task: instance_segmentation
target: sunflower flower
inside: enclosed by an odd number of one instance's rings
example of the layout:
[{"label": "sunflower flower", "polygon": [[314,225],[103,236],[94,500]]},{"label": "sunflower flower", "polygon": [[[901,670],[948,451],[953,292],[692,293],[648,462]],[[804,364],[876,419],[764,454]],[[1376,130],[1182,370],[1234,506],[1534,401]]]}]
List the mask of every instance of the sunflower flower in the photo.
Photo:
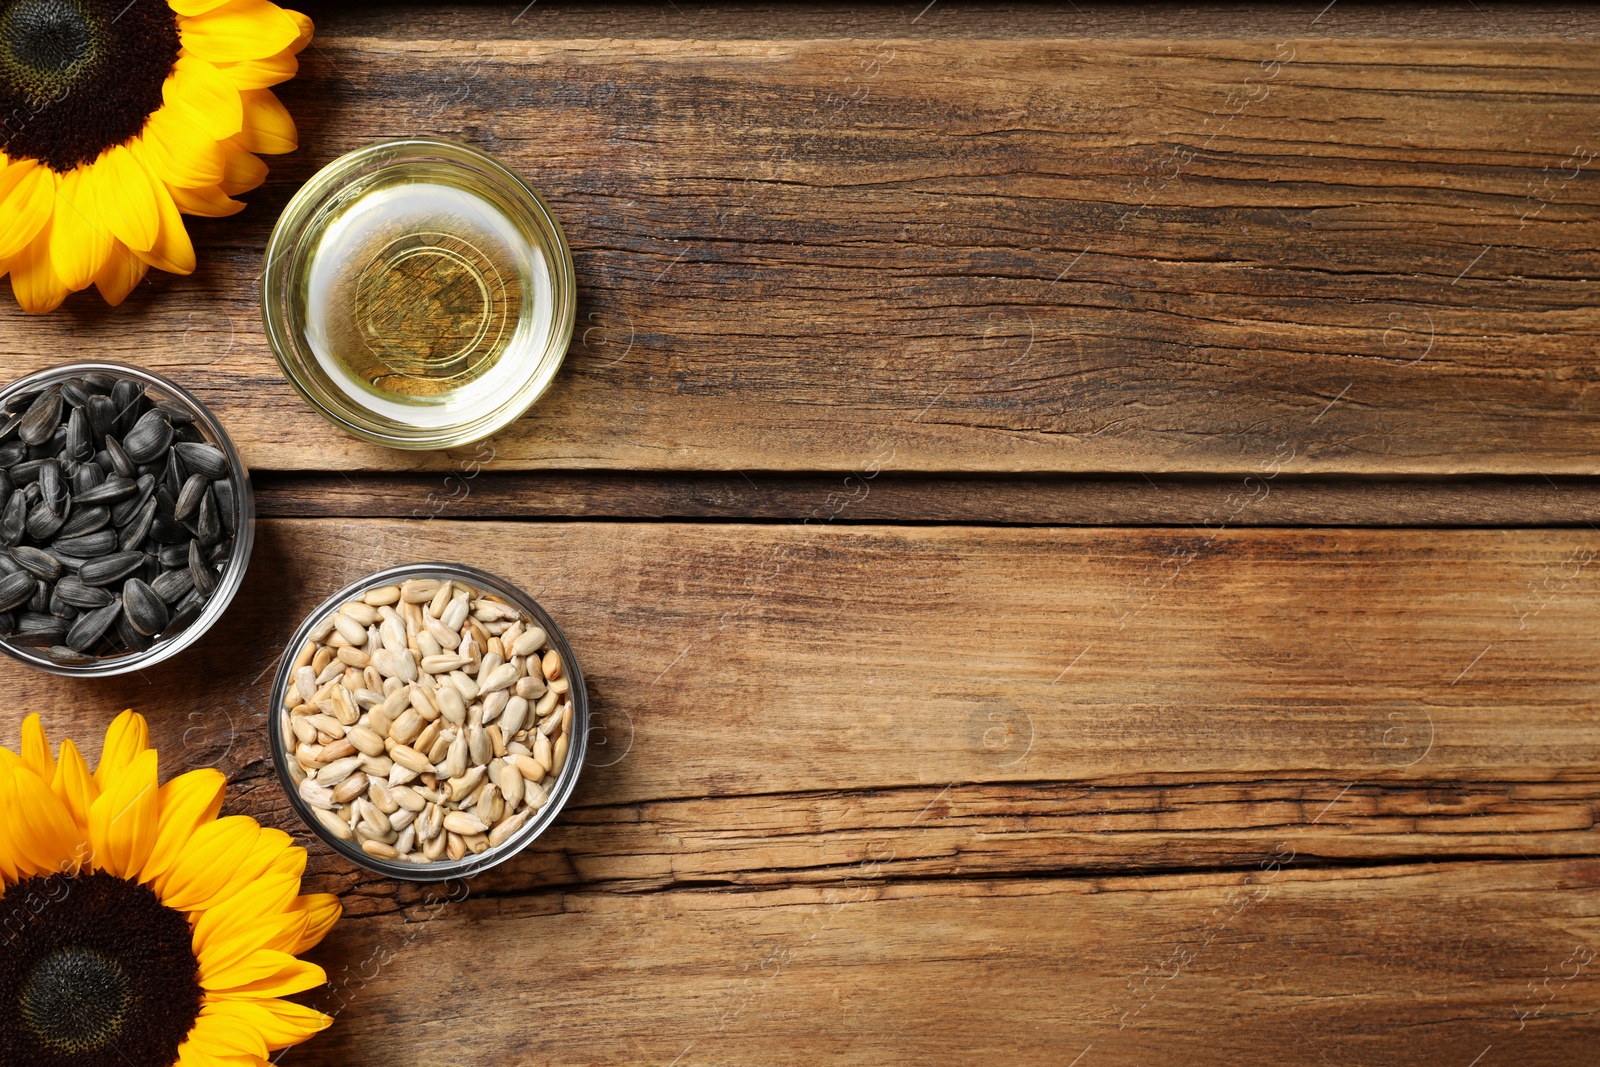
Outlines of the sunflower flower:
[{"label": "sunflower flower", "polygon": [[94,284],[112,306],[121,302],[151,267],[185,275],[195,268],[195,252],[180,215],[228,216],[244,208],[233,196],[259,186],[268,170],[257,154],[295,150],[295,124],[269,88],[295,76],[298,53],[312,38],[310,19],[261,0],[0,0],[0,275],[10,273],[14,295],[25,312],[54,310],[68,294]]},{"label": "sunflower flower", "polygon": [[226,780],[216,769],[195,770],[158,786],[156,757],[144,718],[127,710],[110,725],[99,764],[92,774],[72,740],[64,741],[54,758],[36,714],[23,723],[21,755],[0,747],[0,1064],[40,1067],[260,1067],[272,1051],[298,1043],[331,1024],[329,1016],[281,998],[325,983],[324,970],[295,957],[320,941],[341,913],[337,899],[329,895],[297,895],[307,855],[284,833],[243,816],[218,818]]}]

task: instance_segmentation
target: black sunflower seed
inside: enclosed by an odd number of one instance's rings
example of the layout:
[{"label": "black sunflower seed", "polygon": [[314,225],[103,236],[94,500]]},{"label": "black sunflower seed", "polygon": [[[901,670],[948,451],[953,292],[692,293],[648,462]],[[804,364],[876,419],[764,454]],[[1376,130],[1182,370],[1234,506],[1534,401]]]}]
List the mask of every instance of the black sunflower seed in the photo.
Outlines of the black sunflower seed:
[{"label": "black sunflower seed", "polygon": [[111,468],[117,475],[131,479],[136,475],[136,466],[127,455],[120,442],[114,437],[108,434],[105,438],[105,449],[111,460]]},{"label": "black sunflower seed", "polygon": [[50,553],[31,546],[18,546],[12,550],[12,558],[27,571],[38,578],[53,582],[61,576],[62,568],[58,559]]},{"label": "black sunflower seed", "polygon": [[136,463],[149,463],[159,458],[172,442],[173,429],[165,414],[158,409],[147,412],[123,438],[122,445],[129,458]]},{"label": "black sunflower seed", "polygon": [[59,618],[70,620],[74,619],[78,613],[77,609],[60,598],[53,589],[47,601],[47,609],[48,613]]},{"label": "black sunflower seed", "polygon": [[161,632],[169,623],[170,615],[166,604],[150,585],[136,578],[127,580],[123,587],[122,602],[124,611],[134,629],[145,636],[153,636]]},{"label": "black sunflower seed", "polygon": [[[21,414],[6,414],[0,420],[0,441],[8,441],[16,435],[22,421],[25,416]],[[22,448],[27,447],[22,444]]]},{"label": "black sunflower seed", "polygon": [[18,614],[16,627],[12,639],[20,643],[34,645],[50,645],[60,643],[65,637],[69,625],[65,621],[42,612],[25,611]]},{"label": "black sunflower seed", "polygon": [[120,379],[114,385],[110,394],[117,413],[114,428],[119,436],[123,436],[138,420],[144,412],[146,403],[143,384],[131,379]]},{"label": "black sunflower seed", "polygon": [[80,379],[76,378],[69,378],[62,382],[59,387],[63,399],[69,406],[80,407],[86,404],[89,393]]},{"label": "black sunflower seed", "polygon": [[135,652],[141,652],[147,650],[153,643],[151,638],[138,632],[132,625],[125,612],[121,608],[121,604],[119,599],[117,617],[115,627],[116,636],[123,647]]},{"label": "black sunflower seed", "polygon": [[86,585],[77,576],[68,575],[63,577],[56,587],[56,595],[69,604],[80,609],[90,609],[102,607],[113,602],[116,598],[110,591],[102,587]]},{"label": "black sunflower seed", "polygon": [[86,507],[76,507],[58,533],[59,538],[77,537],[100,530],[110,522],[110,509],[102,504]]},{"label": "black sunflower seed", "polygon": [[9,469],[26,458],[27,446],[19,442],[10,442],[0,447],[0,464]]},{"label": "black sunflower seed", "polygon": [[77,496],[75,501],[80,505],[107,504],[125,500],[138,492],[139,488],[136,482],[119,474],[111,476],[99,485]]},{"label": "black sunflower seed", "polygon": [[73,623],[67,633],[65,641],[67,645],[80,651],[87,651],[111,629],[122,609],[122,604],[118,601],[82,613]]},{"label": "black sunflower seed", "polygon": [[[144,563],[144,553],[137,551],[122,551],[84,563],[77,574],[84,584],[92,586],[106,586],[120,581],[134,573]],[[14,553],[22,550],[17,548]]]},{"label": "black sunflower seed", "polygon": [[51,459],[29,459],[21,461],[11,466],[9,472],[14,484],[18,486],[24,486],[36,483],[39,479],[42,468],[47,464],[53,464],[58,461]]},{"label": "black sunflower seed", "polygon": [[91,393],[105,395],[110,393],[114,387],[117,380],[114,376],[104,372],[93,371],[82,374],[81,380],[85,389]]},{"label": "black sunflower seed", "polygon": [[179,493],[187,477],[187,473],[181,461],[175,452],[169,449],[165,454],[163,484],[175,497]]},{"label": "black sunflower seed", "polygon": [[80,464],[70,477],[71,489],[74,495],[89,491],[104,483],[105,479],[104,470],[97,464],[91,461]]},{"label": "black sunflower seed", "polygon": [[158,515],[152,524],[149,537],[157,543],[164,545],[177,544],[187,541],[192,535],[190,529],[182,523]]},{"label": "black sunflower seed", "polygon": [[174,402],[162,400],[156,403],[155,407],[167,415],[169,421],[175,426],[181,426],[195,422],[195,416],[188,408]]},{"label": "black sunflower seed", "polygon": [[151,587],[162,600],[169,604],[174,604],[195,587],[194,576],[188,567],[165,571],[151,581]]},{"label": "black sunflower seed", "polygon": [[66,515],[53,510],[42,500],[28,512],[26,527],[27,534],[37,541],[47,541],[54,537],[66,521]]},{"label": "black sunflower seed", "polygon": [[202,597],[209,598],[217,587],[217,575],[211,564],[202,557],[199,541],[190,541],[188,564],[194,590]]},{"label": "black sunflower seed", "polygon": [[236,498],[232,481],[225,479],[212,482],[212,490],[215,497],[221,522],[229,534],[235,533],[237,520],[236,509]]},{"label": "black sunflower seed", "polygon": [[91,430],[96,438],[103,438],[112,428],[116,419],[117,411],[113,401],[109,396],[91,395],[84,410]]},{"label": "black sunflower seed", "polygon": [[47,649],[46,654],[53,662],[63,666],[86,666],[94,664],[97,660],[96,656],[77,650],[66,645],[52,645]]},{"label": "black sunflower seed", "polygon": [[11,547],[19,544],[26,532],[26,519],[29,508],[27,494],[15,491],[0,514],[0,545]]},{"label": "black sunflower seed", "polygon": [[91,458],[94,451],[91,440],[90,429],[86,414],[82,408],[74,408],[68,420],[65,453],[68,458],[81,461]]},{"label": "black sunflower seed", "polygon": [[59,537],[50,545],[52,553],[88,558],[94,558],[112,552],[118,547],[119,541],[117,533],[107,528],[95,532],[74,537]]},{"label": "black sunflower seed", "polygon": [[223,478],[228,472],[228,461],[221,449],[209,444],[181,442],[173,446],[176,452],[190,471],[202,474],[213,480]]},{"label": "black sunflower seed", "polygon": [[137,514],[122,528],[117,546],[120,550],[125,551],[143,548],[146,541],[150,534],[157,515],[157,502],[153,499],[147,501]]},{"label": "black sunflower seed", "polygon": [[155,492],[156,481],[153,475],[143,474],[138,477],[135,493],[112,507],[112,523],[119,527],[127,524],[139,511]]},{"label": "black sunflower seed", "polygon": [[53,512],[64,513],[69,494],[68,487],[59,463],[54,460],[45,460],[39,470],[39,483],[41,488],[43,504]]},{"label": "black sunflower seed", "polygon": [[203,546],[211,546],[219,543],[224,534],[214,497],[209,492],[202,495],[198,513],[194,522],[194,533]]},{"label": "black sunflower seed", "polygon": [[34,584],[34,591],[27,605],[29,610],[36,613],[47,613],[50,601],[51,586],[45,580],[36,578]]},{"label": "black sunflower seed", "polygon": [[34,576],[26,571],[12,573],[0,578],[0,611],[9,612],[19,608],[30,600],[34,592]]},{"label": "black sunflower seed", "polygon": [[8,636],[13,633],[16,627],[16,618],[14,614],[10,612],[0,613],[0,636]]},{"label": "black sunflower seed", "polygon": [[183,483],[175,504],[174,517],[180,520],[187,520],[195,516],[201,505],[202,497],[206,495],[209,488],[209,481],[205,475],[197,473],[192,475]]},{"label": "black sunflower seed", "polygon": [[21,441],[28,445],[37,446],[49,441],[59,425],[62,405],[62,398],[59,389],[51,388],[39,394],[28,408],[18,428],[18,435]]}]

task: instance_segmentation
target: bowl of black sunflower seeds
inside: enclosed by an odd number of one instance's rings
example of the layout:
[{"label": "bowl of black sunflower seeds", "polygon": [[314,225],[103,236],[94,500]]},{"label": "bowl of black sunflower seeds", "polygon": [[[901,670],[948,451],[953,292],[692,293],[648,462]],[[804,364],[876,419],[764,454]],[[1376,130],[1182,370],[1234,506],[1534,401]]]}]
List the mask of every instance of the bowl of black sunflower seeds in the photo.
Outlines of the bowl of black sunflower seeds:
[{"label": "bowl of black sunflower seeds", "polygon": [[133,671],[170,658],[196,642],[224,612],[240,587],[254,542],[254,504],[248,472],[224,429],[208,409],[179,385],[149,370],[108,362],[75,362],[25,376],[0,390],[0,651],[30,666],[61,675],[106,676]]}]

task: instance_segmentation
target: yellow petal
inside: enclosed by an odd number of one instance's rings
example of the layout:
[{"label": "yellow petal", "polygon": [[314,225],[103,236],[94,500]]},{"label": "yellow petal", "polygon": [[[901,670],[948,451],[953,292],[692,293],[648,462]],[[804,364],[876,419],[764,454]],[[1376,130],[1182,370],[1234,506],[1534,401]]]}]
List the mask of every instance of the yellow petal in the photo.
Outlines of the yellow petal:
[{"label": "yellow petal", "polygon": [[306,951],[320,943],[340,917],[343,908],[338,897],[331,894],[310,894],[300,898],[298,904],[307,914],[305,929],[300,938],[289,950],[296,955]]},{"label": "yellow petal", "polygon": [[301,26],[276,5],[262,0],[233,0],[206,12],[181,19],[179,29],[182,47],[197,56],[213,61],[241,61],[269,56],[293,45],[301,35]]},{"label": "yellow petal", "polygon": [[298,60],[293,49],[266,58],[235,63],[217,64],[217,69],[236,89],[243,90],[268,88],[291,79],[298,73]]},{"label": "yellow petal", "polygon": [[267,957],[283,961],[277,969],[260,977],[255,977],[228,988],[212,990],[207,993],[207,999],[251,1000],[287,996],[309,990],[327,983],[326,973],[320,967],[282,953],[276,953]]},{"label": "yellow petal", "polygon": [[95,783],[102,792],[106,791],[114,778],[130,765],[139,753],[149,748],[149,736],[148,725],[144,717],[127,709],[116,717],[108,728],[100,760],[94,775]]},{"label": "yellow petal", "polygon": [[200,189],[187,189],[172,187],[168,190],[180,212],[187,214],[208,217],[228,217],[242,210],[247,206],[243,202],[231,199],[217,185]]},{"label": "yellow petal", "polygon": [[76,873],[88,853],[88,846],[65,805],[35,772],[20,764],[14,768],[12,776],[15,786],[15,806],[8,809],[8,816],[12,817],[14,841],[21,858],[28,862],[18,865],[27,873],[49,874],[60,873]]},{"label": "yellow petal", "polygon": [[37,713],[31,713],[24,719],[21,732],[22,743],[20,756],[24,764],[46,781],[53,781],[55,774],[55,762],[52,758],[48,742]]},{"label": "yellow petal", "polygon": [[47,221],[34,238],[31,244],[10,261],[10,273],[14,295],[20,307],[27,313],[38,314],[49,312],[59,306],[70,290],[56,275],[51,262],[50,249],[52,223]]},{"label": "yellow petal", "polygon": [[201,975],[200,981],[203,988],[213,992],[241,991],[248,988],[266,997],[282,996],[312,988],[326,982],[326,975],[321,967],[274,950],[263,949],[253,953],[241,962],[223,971]]},{"label": "yellow petal", "polygon": [[261,159],[238,144],[234,138],[220,144],[225,154],[224,173],[220,183],[220,190],[231,197],[255,189],[263,182],[268,172],[267,165]]},{"label": "yellow petal", "polygon": [[[174,201],[164,183],[155,180],[152,185],[160,220],[160,230],[156,242],[146,251],[134,250],[137,256],[151,266],[173,273],[188,274],[194,270],[195,258],[193,246]],[[145,163],[146,155],[136,143],[135,156]],[[149,168],[153,176],[155,169]]]},{"label": "yellow petal", "polygon": [[151,749],[138,753],[133,762],[95,802],[90,809],[89,832],[95,867],[121,877],[136,880],[155,843],[159,817],[159,789],[157,783],[157,752]]},{"label": "yellow petal", "polygon": [[141,136],[128,145],[145,167],[166,184],[187,187],[202,187],[223,181],[225,160],[223,150],[217,142],[186,126],[163,108],[151,115]]},{"label": "yellow petal", "polygon": [[220,771],[209,768],[184,773],[161,787],[159,795],[160,814],[155,845],[141,873],[140,881],[148,883],[167,872],[177,860],[186,844],[201,826],[209,824],[216,819],[223,801],[226,779]]},{"label": "yellow petal", "polygon": [[235,139],[236,143],[252,152],[264,154],[276,154],[294,151],[297,147],[297,133],[292,117],[269,89],[240,91],[244,112],[242,129]]},{"label": "yellow petal", "polygon": [[312,19],[300,12],[288,9],[283,9],[285,15],[295,21],[299,31],[299,35],[294,43],[290,46],[289,51],[296,54],[302,51],[312,40],[314,33],[314,24]]},{"label": "yellow petal", "polygon": [[89,179],[104,224],[114,237],[130,248],[148,250],[154,242],[159,230],[159,220],[150,176],[139,163],[130,149],[122,144],[105,151],[93,166]]},{"label": "yellow petal", "polygon": [[176,13],[181,16],[193,16],[203,14],[223,5],[229,0],[168,0],[168,6]]},{"label": "yellow petal", "polygon": [[99,792],[85,761],[74,742],[69,739],[63,741],[52,784],[52,791],[61,799],[68,809],[76,826],[86,835],[90,809]]},{"label": "yellow petal", "polygon": [[292,838],[283,831],[272,828],[259,828],[248,851],[233,863],[222,882],[217,884],[202,906],[208,909],[218,906],[236,894],[246,890],[259,879],[270,876],[285,875],[298,879],[303,873],[306,860],[305,850],[294,845]]},{"label": "yellow petal", "polygon": [[200,962],[202,974],[231,966],[281,933],[285,927],[303,929],[304,917],[292,908],[299,886],[299,876],[279,876],[263,879],[206,910],[194,925],[191,946]]},{"label": "yellow petal", "polygon": [[164,110],[170,109],[175,118],[213,140],[220,140],[240,133],[243,123],[243,110],[238,89],[208,60],[187,54],[177,60],[163,86]]},{"label": "yellow petal", "polygon": [[[0,819],[0,883],[13,883],[17,881],[22,867],[27,864],[21,852],[15,820],[11,818]],[[17,756],[7,749],[0,747],[0,811],[15,812],[18,807],[14,770],[21,764]]]},{"label": "yellow petal", "polygon": [[331,1017],[311,1008],[281,999],[248,1000],[214,997],[208,999],[201,1013],[231,1018],[260,1035],[269,1051],[277,1051],[302,1042],[331,1025],[333,1021]]},{"label": "yellow petal", "polygon": [[112,237],[100,215],[89,167],[80,167],[63,176],[58,188],[50,245],[51,264],[57,276],[72,291],[88,287],[104,265],[110,254]]},{"label": "yellow petal", "polygon": [[0,176],[0,259],[11,259],[26,249],[48,222],[54,207],[57,177],[53,171],[30,160],[10,164]]},{"label": "yellow petal", "polygon": [[229,816],[200,826],[182,847],[176,860],[163,875],[153,880],[152,886],[165,905],[179,911],[193,911],[203,909],[219,891],[226,887],[235,870],[250,854],[261,832],[259,825],[248,816]]},{"label": "yellow petal", "polygon": [[188,1036],[188,1041],[196,1043],[214,1055],[231,1056],[252,1055],[265,1058],[270,1051],[259,1029],[251,1025],[237,1012],[216,1009],[208,1002],[203,1007]]},{"label": "yellow petal", "polygon": [[227,1056],[217,1054],[202,1044],[186,1038],[179,1047],[176,1067],[266,1067],[267,1062],[263,1057],[249,1056]]},{"label": "yellow petal", "polygon": [[113,251],[101,273],[95,277],[95,285],[109,306],[118,306],[144,277],[149,266],[119,241],[114,244]]}]

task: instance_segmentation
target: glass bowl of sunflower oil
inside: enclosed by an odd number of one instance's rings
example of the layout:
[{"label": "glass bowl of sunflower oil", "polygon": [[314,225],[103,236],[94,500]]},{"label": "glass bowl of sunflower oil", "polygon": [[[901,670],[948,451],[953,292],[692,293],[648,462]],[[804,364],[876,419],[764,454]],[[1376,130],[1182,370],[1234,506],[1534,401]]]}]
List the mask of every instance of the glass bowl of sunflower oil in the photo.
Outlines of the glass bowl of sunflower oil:
[{"label": "glass bowl of sunflower oil", "polygon": [[495,158],[462,144],[430,139],[406,139],[373,144],[336,159],[305,184],[286,207],[267,246],[262,283],[263,316],[270,345],[287,379],[321,415],[356,437],[399,449],[441,449],[467,444],[492,435],[520,417],[550,385],[570,344],[576,313],[575,270],[566,237],[549,206],[532,186]]}]

